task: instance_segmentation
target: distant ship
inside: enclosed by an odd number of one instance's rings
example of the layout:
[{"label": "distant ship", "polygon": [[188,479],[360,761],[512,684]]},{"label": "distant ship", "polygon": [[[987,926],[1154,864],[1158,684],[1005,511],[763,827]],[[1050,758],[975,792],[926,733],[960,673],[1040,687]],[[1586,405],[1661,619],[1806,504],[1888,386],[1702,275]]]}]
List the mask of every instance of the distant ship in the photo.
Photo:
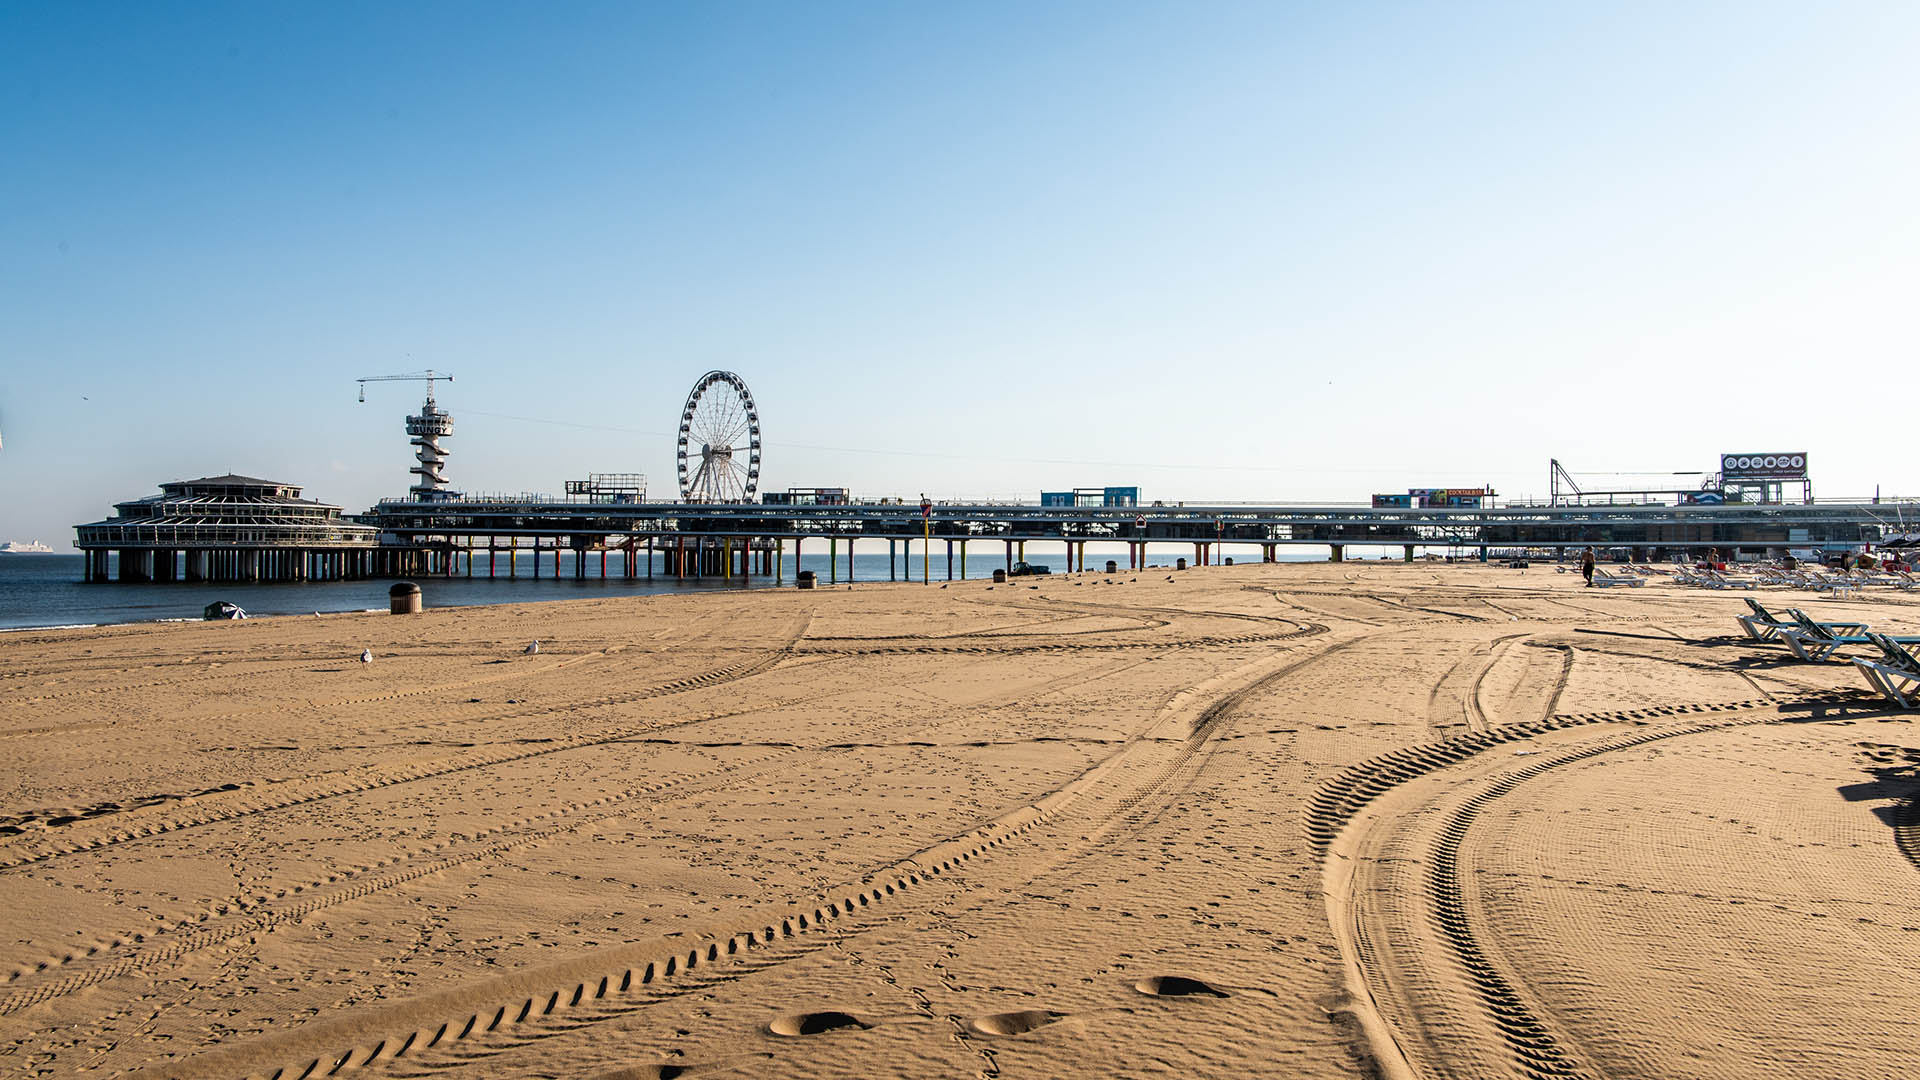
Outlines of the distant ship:
[{"label": "distant ship", "polygon": [[31,541],[24,542],[18,541],[9,541],[0,544],[0,553],[11,554],[44,553],[52,553],[54,549],[44,544]]}]

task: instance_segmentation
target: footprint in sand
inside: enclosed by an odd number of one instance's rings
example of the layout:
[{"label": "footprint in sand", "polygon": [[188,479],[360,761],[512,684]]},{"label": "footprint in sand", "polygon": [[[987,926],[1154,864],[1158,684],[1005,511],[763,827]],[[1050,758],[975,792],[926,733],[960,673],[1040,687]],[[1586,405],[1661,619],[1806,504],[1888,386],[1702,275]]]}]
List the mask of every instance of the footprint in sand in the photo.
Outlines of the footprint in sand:
[{"label": "footprint in sand", "polygon": [[867,1029],[875,1025],[851,1014],[837,1011],[787,1014],[769,1023],[768,1029],[772,1034],[790,1037],[815,1035],[848,1028]]},{"label": "footprint in sand", "polygon": [[1166,975],[1143,978],[1134,983],[1134,989],[1141,994],[1158,997],[1177,997],[1204,996],[1218,998],[1231,997],[1229,993],[1200,980],[1176,975]]},{"label": "footprint in sand", "polygon": [[978,1017],[967,1021],[966,1026],[972,1033],[996,1036],[1015,1036],[1027,1033],[1065,1019],[1068,1014],[1044,1010],[1024,1010]]}]

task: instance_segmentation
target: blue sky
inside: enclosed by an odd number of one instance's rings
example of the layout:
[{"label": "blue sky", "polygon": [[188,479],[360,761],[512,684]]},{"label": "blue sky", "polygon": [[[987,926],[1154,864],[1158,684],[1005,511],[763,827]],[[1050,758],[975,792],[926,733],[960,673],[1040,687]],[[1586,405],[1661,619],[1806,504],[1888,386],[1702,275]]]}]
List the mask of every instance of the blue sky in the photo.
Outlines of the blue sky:
[{"label": "blue sky", "polygon": [[1506,495],[1544,494],[1549,456],[1580,472],[1709,469],[1720,451],[1808,450],[1820,494],[1920,494],[1905,429],[1915,365],[1920,7],[1909,4],[353,4],[46,4],[0,0],[0,538],[71,541],[70,528],[167,479],[233,470],[284,479],[353,509],[406,488],[408,383],[355,392],[354,377],[434,367],[459,376],[439,397],[457,419],[449,475],[470,491],[553,491],[590,471],[644,471],[670,493],[676,416],[692,380],[714,366],[741,372],[759,399],[767,441],[763,487],[847,486],[868,495],[1036,496],[1042,488],[1131,483],[1164,500],[1351,500],[1411,486],[1494,484]]}]

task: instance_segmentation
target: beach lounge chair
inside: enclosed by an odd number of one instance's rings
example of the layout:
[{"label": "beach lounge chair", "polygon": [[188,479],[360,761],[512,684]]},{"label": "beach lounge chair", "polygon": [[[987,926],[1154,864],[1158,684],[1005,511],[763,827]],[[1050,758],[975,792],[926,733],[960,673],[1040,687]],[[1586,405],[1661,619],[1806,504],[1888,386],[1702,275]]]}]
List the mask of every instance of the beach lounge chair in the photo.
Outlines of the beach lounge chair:
[{"label": "beach lounge chair", "polygon": [[1880,647],[1874,638],[1879,637],[1901,645],[1920,644],[1920,636],[1899,636],[1859,634],[1837,634],[1812,619],[1798,609],[1788,609],[1797,625],[1779,628],[1778,637],[1800,659],[1817,662],[1828,660],[1842,647],[1865,645]]},{"label": "beach lounge chair", "polygon": [[[1781,630],[1798,626],[1791,618],[1781,619],[1764,607],[1756,598],[1747,597],[1746,602],[1752,610],[1751,614],[1737,617],[1738,622],[1749,638],[1758,641],[1776,640]],[[1838,635],[1861,635],[1867,632],[1867,624],[1856,622],[1830,622],[1816,624]]]},{"label": "beach lounge chair", "polygon": [[1592,580],[1593,587],[1609,587],[1616,586],[1643,587],[1646,579],[1635,576],[1615,575],[1596,568]]},{"label": "beach lounge chair", "polygon": [[1868,633],[1869,637],[1882,653],[1878,659],[1855,658],[1853,662],[1871,687],[1899,707],[1909,709],[1920,707],[1920,659],[1894,639],[1882,634]]},{"label": "beach lounge chair", "polygon": [[1684,565],[1677,565],[1673,571],[1676,582],[1683,585],[1698,587],[1717,587],[1711,580],[1703,576],[1691,568]]},{"label": "beach lounge chair", "polygon": [[1828,593],[1836,597],[1853,593],[1858,590],[1858,585],[1849,576],[1841,574],[1830,574],[1817,571],[1808,571],[1809,587],[1816,591]]},{"label": "beach lounge chair", "polygon": [[1717,570],[1706,570],[1703,575],[1713,583],[1713,587],[1724,588],[1737,588],[1751,590],[1757,587],[1756,582],[1745,578],[1732,578]]}]

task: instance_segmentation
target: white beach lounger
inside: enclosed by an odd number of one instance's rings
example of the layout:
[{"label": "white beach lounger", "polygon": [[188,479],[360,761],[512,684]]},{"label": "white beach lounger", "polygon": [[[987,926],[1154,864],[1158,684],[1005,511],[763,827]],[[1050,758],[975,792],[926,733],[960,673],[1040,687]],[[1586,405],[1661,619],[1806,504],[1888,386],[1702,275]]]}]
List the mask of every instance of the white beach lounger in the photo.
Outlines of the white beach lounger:
[{"label": "white beach lounger", "polygon": [[1920,659],[1892,639],[1880,634],[1868,634],[1882,652],[1880,660],[1856,658],[1852,661],[1871,687],[1900,708],[1909,709],[1920,707]]},{"label": "white beach lounger", "polygon": [[[1766,641],[1779,640],[1781,630],[1796,628],[1800,625],[1791,619],[1781,619],[1764,607],[1756,598],[1744,598],[1752,610],[1751,614],[1735,617],[1750,640]],[[1817,624],[1836,634],[1843,635],[1855,635],[1867,633],[1867,624],[1855,622],[1826,621]]]}]

